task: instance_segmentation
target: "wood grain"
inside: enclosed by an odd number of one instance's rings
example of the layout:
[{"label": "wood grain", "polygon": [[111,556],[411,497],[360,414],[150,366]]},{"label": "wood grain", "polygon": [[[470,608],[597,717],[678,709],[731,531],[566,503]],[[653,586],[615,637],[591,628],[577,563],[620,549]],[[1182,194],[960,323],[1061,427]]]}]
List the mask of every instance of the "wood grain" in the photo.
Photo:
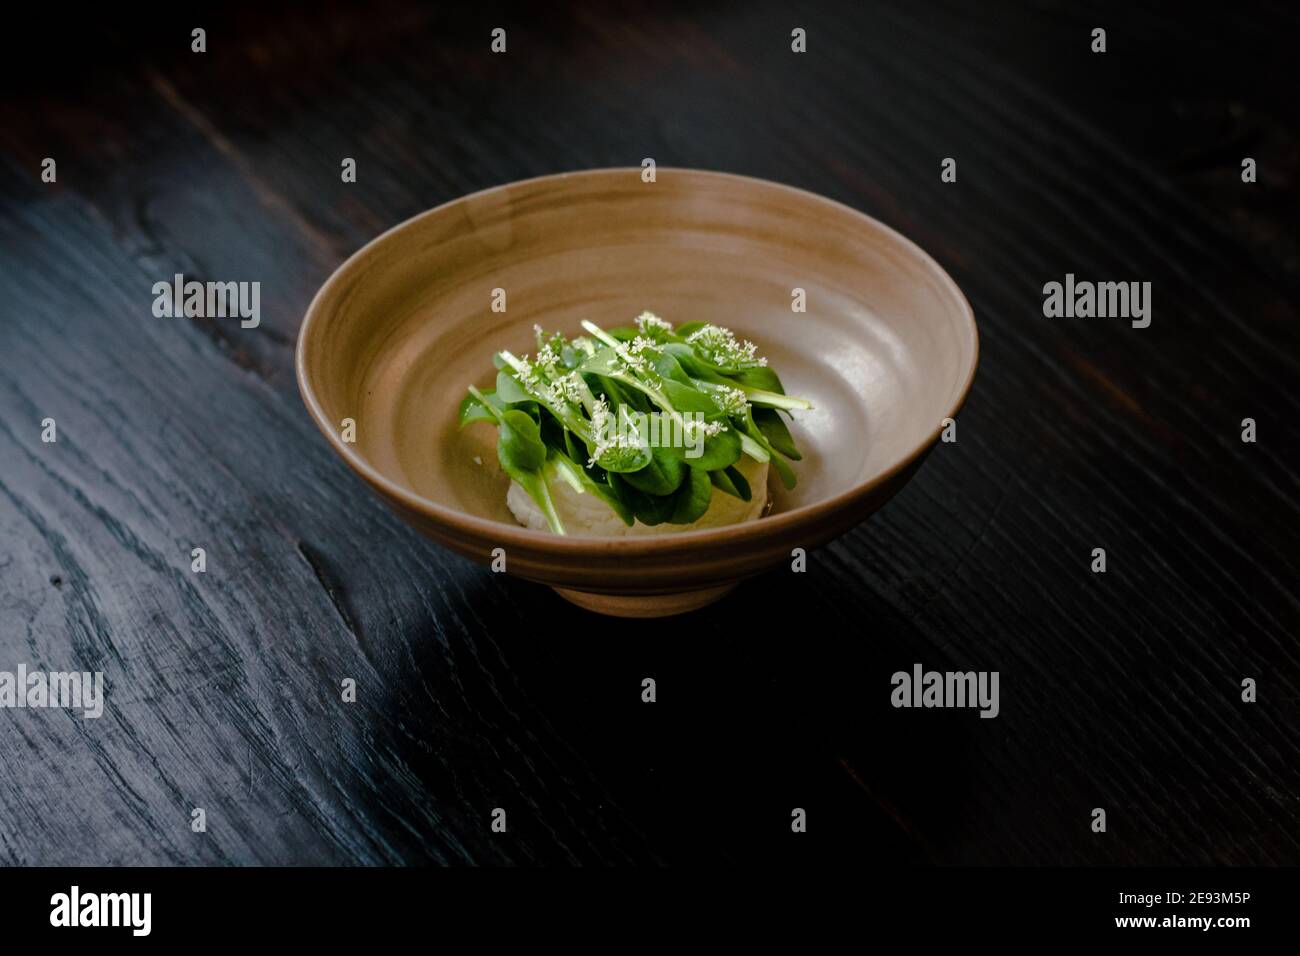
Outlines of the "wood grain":
[{"label": "wood grain", "polygon": [[[1081,12],[1067,5],[668,6],[636,2],[527,15],[484,7],[452,14],[396,3],[227,12],[208,19],[209,53],[190,54],[187,15],[69,24],[54,40],[25,36],[28,69],[9,63],[0,123],[0,668],[103,669],[109,689],[105,717],[89,722],[57,710],[0,712],[0,861],[9,864],[122,863],[1242,863],[1300,863],[1297,449],[1297,112],[1288,81],[1296,15],[1285,5],[1237,5],[1202,19],[1131,3]],[[673,623],[600,621],[537,587],[491,574],[416,537],[331,455],[298,402],[291,348],[306,302],[340,259],[388,225],[473,189],[558,170],[638,163],[648,155],[662,164],[723,169],[811,188],[884,220],[932,252],[968,294],[981,326],[981,367],[958,430],[883,513],[812,557],[809,573],[751,580],[724,603]],[[1001,672],[1001,715],[891,709],[889,676],[914,664]],[[1041,286],[1066,274],[1153,282],[1153,325],[1043,318]],[[151,284],[173,276],[262,281],[262,325],[152,317]],[[1111,53],[1087,53],[1091,26],[1107,26]],[[509,54],[488,53],[488,32],[508,28]],[[789,834],[793,806],[809,810],[809,833]],[[1241,156],[1259,160],[1260,182],[1240,182]],[[39,182],[42,157],[58,158],[58,184]],[[1107,548],[1108,574],[1089,573],[1091,548]],[[794,25],[808,29],[809,53],[789,53]],[[339,182],[341,157],[357,158],[358,183]],[[507,808],[509,833],[490,833],[491,808]],[[1241,418],[1258,419],[1259,443],[1239,441]],[[1259,703],[1240,702],[1241,678],[1259,680]],[[1090,811],[1107,807],[1109,833],[1090,833]],[[939,182],[944,156],[958,158],[958,183]],[[658,703],[639,702],[644,676],[658,680]],[[208,572],[190,572],[190,548],[206,548]],[[208,833],[190,832],[191,808],[207,809]],[[58,420],[58,444],[39,441],[45,416]],[[359,682],[355,705],[339,700],[343,677]]]}]

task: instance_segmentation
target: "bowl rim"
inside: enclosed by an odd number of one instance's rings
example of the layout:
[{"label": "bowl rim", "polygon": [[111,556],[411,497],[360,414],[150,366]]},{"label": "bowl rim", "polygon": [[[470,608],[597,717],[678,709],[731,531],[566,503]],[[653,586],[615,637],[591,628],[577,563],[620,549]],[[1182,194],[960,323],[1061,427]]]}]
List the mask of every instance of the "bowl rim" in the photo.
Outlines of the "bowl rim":
[{"label": "bowl rim", "polygon": [[633,536],[559,535],[480,517],[434,502],[382,474],[336,433],[314,391],[306,366],[306,345],[314,321],[319,318],[322,302],[355,263],[390,236],[455,205],[527,185],[574,178],[641,174],[640,166],[625,167],[601,167],[547,174],[508,182],[456,197],[404,220],[371,239],[336,267],[313,297],[301,323],[295,349],[295,373],[301,397],[317,427],[348,466],[371,485],[409,509],[440,525],[451,526],[457,533],[495,540],[499,546],[548,551],[571,557],[596,550],[628,557],[661,556],[716,544],[739,545],[760,540],[852,507],[915,463],[940,439],[944,418],[955,418],[969,396],[979,359],[980,341],[973,311],[964,293],[943,267],[921,247],[885,223],[846,204],[802,188],[746,175],[685,167],[658,166],[656,172],[730,180],[774,189],[846,212],[880,230],[914,254],[933,273],[961,307],[972,347],[960,389],[943,418],[920,443],[886,470],[831,497],[756,520],[721,527],[659,535]]}]

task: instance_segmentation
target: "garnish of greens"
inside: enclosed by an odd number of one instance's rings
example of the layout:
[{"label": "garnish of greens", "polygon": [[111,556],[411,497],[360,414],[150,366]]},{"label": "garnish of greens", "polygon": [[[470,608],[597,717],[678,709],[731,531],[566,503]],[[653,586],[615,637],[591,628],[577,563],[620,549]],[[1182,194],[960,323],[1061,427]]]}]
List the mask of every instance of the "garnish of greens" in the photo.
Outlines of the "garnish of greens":
[{"label": "garnish of greens", "polygon": [[[631,326],[604,330],[587,320],[581,323],[587,334],[570,340],[535,326],[537,351],[530,359],[504,351],[495,354],[496,389],[484,390],[471,386],[460,408],[460,423],[491,422],[498,427],[498,457],[503,470],[527,492],[556,534],[566,533],[549,490],[559,481],[602,499],[627,525],[691,524],[708,510],[713,488],[750,502],[753,491],[735,465],[743,454],[772,465],[787,489],[797,480],[788,461],[802,458],[781,415],[813,408],[807,400],[786,395],[779,378],[749,341],[739,341],[729,329],[697,321],[675,327],[646,311]],[[636,429],[610,429],[624,407],[630,412],[655,413],[686,429],[684,447],[655,447]]]}]

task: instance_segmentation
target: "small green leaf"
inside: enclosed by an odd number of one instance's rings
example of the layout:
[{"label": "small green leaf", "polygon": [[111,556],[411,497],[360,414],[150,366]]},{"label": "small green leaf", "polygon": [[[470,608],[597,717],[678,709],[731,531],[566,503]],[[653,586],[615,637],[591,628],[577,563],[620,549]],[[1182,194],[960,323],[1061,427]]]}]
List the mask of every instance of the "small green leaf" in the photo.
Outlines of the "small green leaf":
[{"label": "small green leaf", "polygon": [[752,408],[752,417],[759,430],[772,448],[789,458],[798,461],[802,457],[780,413],[773,408]]},{"label": "small green leaf", "polygon": [[458,417],[460,428],[472,423],[483,421],[496,422],[498,418],[489,404],[496,400],[493,392],[480,392],[484,397],[485,401],[481,401],[472,394],[467,394],[460,404]]},{"label": "small green leaf", "polygon": [[677,456],[667,447],[653,449],[650,463],[638,471],[625,473],[621,476],[631,485],[646,494],[658,496],[669,495],[676,491],[681,485],[687,469],[681,458]]},{"label": "small green leaf", "polygon": [[619,371],[623,368],[622,361],[612,347],[604,347],[599,349],[592,355],[584,359],[578,368],[580,372],[602,376]]},{"label": "small green leaf", "polygon": [[[607,448],[595,461],[606,472],[624,474],[641,471],[652,462],[653,452],[646,444],[632,446]],[[595,452],[594,447],[589,447],[588,452],[589,456]]]},{"label": "small green leaf", "polygon": [[505,404],[514,404],[532,400],[532,397],[507,370],[503,369],[498,372],[496,380],[496,394]]},{"label": "small green leaf", "polygon": [[691,386],[691,378],[683,368],[675,356],[668,352],[663,352],[655,360],[653,364],[656,372],[664,379],[675,381],[686,386]]},{"label": "small green leaf", "polygon": [[580,446],[578,440],[573,433],[565,429],[564,434],[564,450],[567,456],[572,460],[576,462],[585,462],[589,456],[584,446]]},{"label": "small green leaf", "polygon": [[673,506],[669,522],[675,524],[689,524],[701,518],[707,511],[711,502],[713,487],[708,472],[690,467],[688,480],[684,482],[673,496]]},{"label": "small green leaf", "polygon": [[720,415],[717,405],[708,394],[688,384],[684,384],[672,379],[665,379],[659,388],[677,412],[684,413],[688,412],[701,413],[710,419],[717,419]]},{"label": "small green leaf", "polygon": [[796,486],[797,481],[795,473],[783,457],[778,453],[771,456],[770,463],[776,470],[783,485],[787,490],[792,489]]},{"label": "small green leaf", "polygon": [[703,444],[703,453],[697,458],[686,458],[687,463],[693,468],[709,471],[723,469],[736,463],[742,455],[742,448],[739,435],[733,426],[715,436],[706,438]]},{"label": "small green leaf", "polygon": [[628,484],[622,475],[612,473],[608,476],[611,488],[615,489],[619,497],[633,512],[637,520],[652,527],[670,520],[674,506],[673,496],[659,497],[647,495]]},{"label": "small green leaf", "polygon": [[741,472],[734,465],[725,469],[709,472],[710,479],[714,486],[725,493],[747,502],[752,500],[752,493],[749,483]]},{"label": "small green leaf", "polygon": [[748,387],[780,394],[784,394],[784,390],[776,372],[769,367],[755,367],[745,369],[729,375],[735,382]]},{"label": "small green leaf", "polygon": [[502,414],[498,438],[498,457],[503,467],[515,478],[515,472],[537,472],[546,460],[546,448],[541,438],[538,424],[527,413],[514,409],[508,409]]},{"label": "small green leaf", "polygon": [[730,385],[734,383],[699,359],[691,347],[682,343],[669,343],[664,346],[665,353],[670,355],[677,361],[679,365],[690,377],[713,383]]},{"label": "small green leaf", "polygon": [[529,471],[512,475],[543,513],[552,531],[563,536],[566,532],[555,508],[544,476],[538,471]]},{"label": "small green leaf", "polygon": [[773,447],[754,421],[753,411],[751,407],[745,416],[744,427],[747,435],[760,445],[769,453],[771,466],[775,468],[784,487],[788,489],[794,488],[796,484],[796,477],[793,471],[783,457]]}]

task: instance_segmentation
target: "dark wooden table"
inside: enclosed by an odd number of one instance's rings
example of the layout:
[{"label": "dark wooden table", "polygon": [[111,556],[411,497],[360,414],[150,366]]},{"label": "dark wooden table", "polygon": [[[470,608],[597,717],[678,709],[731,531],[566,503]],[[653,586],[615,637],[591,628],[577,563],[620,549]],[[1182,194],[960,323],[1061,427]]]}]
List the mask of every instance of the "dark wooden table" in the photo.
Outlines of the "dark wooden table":
[{"label": "dark wooden table", "polygon": [[[56,710],[0,711],[0,863],[842,862],[849,863],[1300,863],[1300,580],[1297,122],[1294,6],[1233,4],[1208,19],[1146,5],[952,3],[595,5],[527,14],[480,4],[458,13],[387,3],[78,21],[12,34],[0,117],[0,669],[103,670],[109,691],[101,720]],[[771,574],[700,614],[664,622],[612,622],[577,611],[543,588],[491,573],[416,537],[333,456],[301,407],[291,366],[297,327],[311,295],[345,256],[391,224],[471,190],[551,171],[638,163],[649,155],[661,164],[737,171],[812,189],[875,215],[931,251],[966,291],[981,324],[982,362],[957,434],[881,514],[811,558],[808,574]],[[913,665],[999,671],[1001,715],[891,709],[890,674]],[[262,325],[153,317],[151,285],[180,271],[190,278],[261,281]],[[1041,286],[1065,276],[1153,283],[1153,324],[1043,317]],[[790,833],[791,808],[807,809],[808,833]],[[941,158],[958,159],[958,182],[940,182]],[[494,26],[507,28],[507,54],[489,52]],[[1089,52],[1095,26],[1108,29],[1108,53]],[[190,52],[192,27],[207,28],[207,53]],[[340,182],[341,158],[357,159],[358,182]],[[806,28],[808,53],[790,52],[792,28]],[[490,832],[494,807],[507,809],[508,833]],[[645,676],[657,679],[658,702],[640,702]],[[1258,160],[1258,182],[1241,182],[1245,156]],[[1107,573],[1090,571],[1094,547],[1107,549]],[[340,681],[357,680],[357,703],[341,702]],[[57,183],[40,181],[45,156],[57,159]],[[44,418],[57,420],[58,443],[40,441]],[[1094,807],[1107,809],[1107,833],[1091,832]],[[206,549],[207,573],[191,572],[193,547]],[[1258,681],[1258,702],[1241,701],[1242,679]],[[1246,417],[1257,420],[1258,442],[1241,442]],[[195,807],[206,810],[207,833],[191,832]]]}]

